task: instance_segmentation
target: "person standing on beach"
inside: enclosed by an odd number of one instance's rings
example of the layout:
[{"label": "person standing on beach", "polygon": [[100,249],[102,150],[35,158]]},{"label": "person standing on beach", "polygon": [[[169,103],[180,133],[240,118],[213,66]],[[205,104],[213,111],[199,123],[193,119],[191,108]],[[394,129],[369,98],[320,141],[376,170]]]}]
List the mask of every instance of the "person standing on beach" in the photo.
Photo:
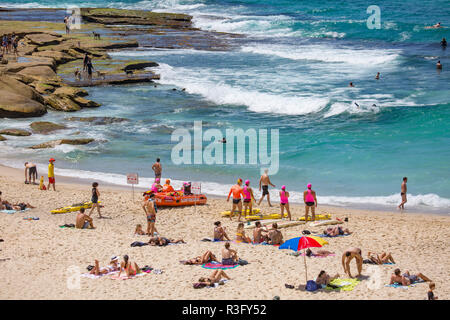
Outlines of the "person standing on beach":
[{"label": "person standing on beach", "polygon": [[160,180],[162,172],[162,167],[160,162],[160,158],[157,158],[155,163],[153,164],[152,169],[153,170],[155,175],[155,179],[159,178]]},{"label": "person standing on beach", "polygon": [[270,179],[268,175],[268,169],[265,169],[263,174],[260,179],[259,186],[259,190],[260,192],[262,187],[262,196],[258,202],[258,205],[261,205],[260,204],[266,195],[267,195],[267,200],[270,207],[272,207],[271,203],[270,202],[270,197],[268,189],[269,185],[270,185],[273,187],[275,187],[275,185],[271,183]]},{"label": "person standing on beach", "polygon": [[401,195],[402,201],[400,205],[398,207],[399,209],[404,210],[404,205],[407,201],[407,195],[406,197],[407,189],[407,177],[404,177],[401,186]]},{"label": "person standing on beach", "polygon": [[147,223],[147,234],[151,237],[153,237],[155,232],[157,232],[157,230],[155,226],[156,220],[156,205],[153,200],[154,194],[153,192],[148,192],[148,191],[144,193],[144,199],[142,202],[142,207],[146,215]]},{"label": "person standing on beach", "polygon": [[91,59],[89,58],[86,66],[88,75],[88,78],[91,82],[92,80],[92,73],[94,69],[94,67],[93,67]]},{"label": "person standing on beach", "polygon": [[245,197],[242,187],[241,188],[242,183],[242,179],[240,177],[237,181],[237,184],[232,186],[229,193],[227,200],[227,203],[229,200],[232,193],[233,195],[233,201],[232,208],[230,214],[230,219],[231,221],[236,208],[237,207],[239,211],[239,216],[238,221],[240,221],[242,210],[241,196]]},{"label": "person standing on beach", "polygon": [[315,208],[317,207],[317,203],[316,192],[311,189],[312,186],[310,182],[307,186],[307,190],[304,193],[303,197],[305,205],[305,222],[308,222],[309,208],[311,208],[311,210],[312,216],[311,221],[315,221]]},{"label": "person standing on beach", "polygon": [[358,273],[357,277],[361,276],[363,260],[362,256],[362,252],[360,248],[350,248],[345,251],[342,256],[342,265],[344,269],[344,273],[348,274],[349,278],[353,278],[350,271],[350,264],[351,260],[355,259],[357,266]]},{"label": "person standing on beach", "polygon": [[[37,179],[37,172],[36,165],[30,162],[25,162],[25,184],[31,183],[36,184],[35,180]],[[27,170],[28,172],[28,181],[27,178]]]},{"label": "person standing on beach", "polygon": [[50,160],[49,158],[48,173],[48,183],[47,190],[50,190],[50,185],[54,186],[53,187],[53,190],[56,191],[55,184],[54,164],[55,160],[56,159],[52,158]]},{"label": "person standing on beach", "polygon": [[284,184],[281,188],[281,191],[279,192],[280,196],[280,201],[281,219],[285,218],[284,217],[284,208],[287,211],[289,220],[291,221],[291,215],[289,205],[289,192],[286,191],[286,187]]},{"label": "person standing on beach", "polygon": [[[247,180],[245,182],[245,186],[243,187],[244,199],[244,203],[243,208],[244,216],[247,216],[247,209],[248,211],[248,215],[252,215],[252,201],[254,201],[254,197],[252,188],[249,186],[250,182],[251,181]],[[239,215],[238,221],[240,220],[240,216]]]},{"label": "person standing on beach", "polygon": [[100,206],[98,202],[98,201],[100,194],[97,187],[98,187],[98,183],[96,182],[95,181],[92,185],[92,195],[91,199],[92,205],[91,212],[90,210],[89,216],[91,215],[95,208],[97,208],[97,213],[98,211],[99,218],[103,218],[102,217],[100,210]]}]

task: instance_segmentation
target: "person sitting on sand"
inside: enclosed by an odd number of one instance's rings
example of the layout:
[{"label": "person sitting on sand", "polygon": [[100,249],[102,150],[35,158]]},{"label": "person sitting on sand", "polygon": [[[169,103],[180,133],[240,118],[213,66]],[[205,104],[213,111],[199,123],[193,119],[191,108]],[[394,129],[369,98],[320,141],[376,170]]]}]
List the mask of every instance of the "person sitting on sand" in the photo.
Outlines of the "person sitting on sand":
[{"label": "person sitting on sand", "polygon": [[334,254],[334,252],[326,251],[328,250],[323,250],[321,249],[314,252],[310,249],[308,248],[306,251],[306,256],[311,257],[326,257]]},{"label": "person sitting on sand", "polygon": [[75,223],[76,228],[81,229],[95,229],[94,225],[93,224],[93,220],[89,215],[85,214],[85,209],[83,208],[81,208],[79,213],[77,214],[76,221],[76,225]]},{"label": "person sitting on sand", "polygon": [[230,249],[230,244],[231,243],[227,242],[222,250],[222,264],[225,265],[236,265],[238,260],[237,251],[233,249]]},{"label": "person sitting on sand", "polygon": [[107,274],[112,272],[119,271],[118,258],[117,256],[113,256],[110,261],[110,263],[108,266],[100,268],[99,265],[99,261],[97,260],[95,260],[94,267],[90,272],[90,274],[94,274],[98,276],[101,275]]},{"label": "person sitting on sand", "polygon": [[395,269],[393,274],[391,275],[390,284],[394,284],[397,283],[402,285],[405,286],[418,282],[419,278],[425,281],[425,282],[429,282],[433,281],[421,273],[411,275],[409,271],[407,270],[402,276],[401,271],[398,267],[397,269]]},{"label": "person sitting on sand", "polygon": [[391,263],[395,264],[395,262],[391,254],[391,253],[382,252],[381,254],[378,254],[374,252],[369,251],[368,254],[368,258],[374,263],[380,265],[387,263]]},{"label": "person sitting on sand", "polygon": [[269,240],[269,238],[267,234],[262,235],[264,234],[261,233],[267,233],[269,232],[266,227],[263,228],[260,221],[256,221],[255,224],[255,228],[253,232],[253,236],[254,240],[253,243],[257,243],[268,242]]},{"label": "person sitting on sand", "polygon": [[207,278],[203,277],[199,278],[199,283],[204,284],[207,286],[212,286],[216,283],[221,283],[220,281],[224,278],[229,280],[231,279],[223,270],[219,269],[215,270],[214,270],[210,277]]},{"label": "person sitting on sand", "polygon": [[334,237],[340,235],[351,234],[351,233],[348,228],[343,229],[343,228],[339,226],[334,226],[336,227],[328,227],[323,233],[328,236],[330,237]]},{"label": "person sitting on sand", "polygon": [[283,238],[282,232],[278,230],[278,226],[277,223],[273,223],[271,228],[268,234],[269,240],[269,242],[268,243],[272,245],[280,245],[284,243]]},{"label": "person sitting on sand", "polygon": [[315,281],[318,285],[324,286],[328,286],[332,280],[339,278],[339,274],[336,274],[336,275],[332,277],[327,274],[323,269],[319,274]]},{"label": "person sitting on sand", "polygon": [[238,225],[236,233],[236,241],[241,242],[247,243],[251,243],[251,239],[245,235],[244,224],[245,223],[240,222]]},{"label": "person sitting on sand", "polygon": [[432,281],[429,285],[429,290],[427,294],[428,300],[438,300],[438,297],[436,296],[434,296],[434,292],[433,291],[435,288],[435,283],[433,282]]},{"label": "person sitting on sand", "polygon": [[230,241],[230,240],[225,230],[226,228],[221,226],[221,222],[219,221],[217,221],[213,224],[215,225],[214,230],[214,241],[224,241],[224,239]]},{"label": "person sitting on sand", "polygon": [[137,224],[136,226],[135,233],[133,234],[138,235],[147,235],[142,228],[142,225],[141,224]]},{"label": "person sitting on sand", "polygon": [[137,264],[135,262],[133,263],[130,261],[128,255],[124,255],[123,258],[123,262],[121,262],[120,268],[118,276],[119,278],[121,274],[123,270],[124,271],[128,277],[136,275],[140,273],[141,273],[141,271]]},{"label": "person sitting on sand", "polygon": [[186,260],[188,261],[183,261],[183,264],[188,265],[199,265],[209,263],[213,261],[218,262],[215,255],[210,251],[206,251],[202,256],[199,256],[192,259]]},{"label": "person sitting on sand", "polygon": [[157,234],[157,230],[155,225],[156,221],[156,209],[155,207],[156,205],[153,200],[155,194],[152,192],[148,191],[143,194],[144,198],[142,202],[142,207],[145,213],[147,222],[147,234],[151,236],[153,236],[156,231]]},{"label": "person sitting on sand", "polygon": [[350,264],[351,260],[355,259],[357,266],[358,273],[357,277],[361,276],[363,260],[362,256],[362,252],[360,248],[356,248],[355,247],[347,249],[343,254],[342,257],[342,264],[344,269],[344,273],[348,274],[349,278],[353,278],[350,271]]},{"label": "person sitting on sand", "polygon": [[170,179],[166,179],[164,186],[162,188],[162,192],[173,192],[175,191],[173,187],[170,184]]}]

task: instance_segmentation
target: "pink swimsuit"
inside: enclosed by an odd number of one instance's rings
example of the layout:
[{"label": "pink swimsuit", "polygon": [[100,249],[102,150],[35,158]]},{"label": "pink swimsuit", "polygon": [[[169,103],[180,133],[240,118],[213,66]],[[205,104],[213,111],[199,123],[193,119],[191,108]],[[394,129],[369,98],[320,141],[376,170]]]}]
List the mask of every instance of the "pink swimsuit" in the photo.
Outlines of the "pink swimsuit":
[{"label": "pink swimsuit", "polygon": [[288,197],[286,197],[286,193],[285,191],[281,191],[280,198],[280,203],[283,204],[283,205],[288,203]]},{"label": "pink swimsuit", "polygon": [[243,192],[245,196],[245,198],[243,199],[247,200],[251,200],[251,194],[247,187],[248,186],[244,186],[243,188]]},{"label": "pink swimsuit", "polygon": [[314,198],[310,189],[308,189],[307,192],[307,194],[305,198],[305,202],[308,204],[314,204],[315,202]]},{"label": "pink swimsuit", "polygon": [[153,186],[152,184],[151,190],[156,193],[158,192],[157,183],[153,183]]}]

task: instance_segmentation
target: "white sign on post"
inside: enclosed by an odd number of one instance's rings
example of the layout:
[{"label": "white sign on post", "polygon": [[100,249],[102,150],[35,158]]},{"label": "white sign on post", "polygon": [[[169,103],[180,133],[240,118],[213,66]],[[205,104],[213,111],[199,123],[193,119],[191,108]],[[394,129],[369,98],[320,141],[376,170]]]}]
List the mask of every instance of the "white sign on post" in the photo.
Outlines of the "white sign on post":
[{"label": "white sign on post", "polygon": [[127,174],[127,184],[131,184],[132,186],[133,202],[134,200],[134,186],[135,184],[139,184],[138,174],[136,173],[131,173]]}]

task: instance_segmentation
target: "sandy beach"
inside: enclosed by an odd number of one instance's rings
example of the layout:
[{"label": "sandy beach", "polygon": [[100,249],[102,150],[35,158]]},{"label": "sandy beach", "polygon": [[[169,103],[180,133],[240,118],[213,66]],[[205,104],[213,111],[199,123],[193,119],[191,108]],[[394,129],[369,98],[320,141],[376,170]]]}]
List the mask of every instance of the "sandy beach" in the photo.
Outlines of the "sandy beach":
[{"label": "sandy beach", "polygon": [[[188,243],[161,247],[129,247],[133,241],[145,241],[149,237],[133,235],[136,224],[146,225],[145,217],[140,205],[140,195],[136,194],[134,203],[130,190],[100,185],[102,214],[111,219],[97,219],[93,212],[95,230],[61,229],[60,225],[75,223],[76,213],[51,214],[49,210],[90,199],[90,183],[57,178],[57,191],[40,191],[37,186],[23,184],[23,171],[0,166],[0,182],[3,200],[14,202],[28,202],[38,208],[13,214],[0,213],[0,238],[4,240],[0,245],[0,265],[4,274],[0,280],[0,299],[187,299],[191,300],[220,299],[238,299],[265,300],[278,296],[282,299],[383,299],[425,300],[429,284],[421,283],[407,289],[386,287],[393,269],[409,270],[413,273],[421,272],[436,283],[435,295],[446,300],[450,292],[445,282],[450,278],[450,255],[448,251],[450,231],[450,216],[391,212],[379,212],[318,206],[319,213],[329,213],[335,217],[350,219],[343,225],[355,233],[349,236],[327,239],[330,244],[323,248],[335,252],[335,256],[324,258],[307,258],[308,278],[314,279],[321,270],[326,270],[330,275],[343,274],[341,259],[342,251],[353,246],[361,248],[365,259],[368,251],[391,252],[397,264],[379,266],[363,265],[363,278],[353,291],[330,292],[323,290],[313,293],[285,288],[285,283],[296,285],[304,284],[305,271],[302,258],[289,255],[292,251],[279,249],[271,246],[232,243],[232,248],[237,249],[239,256],[248,261],[248,265],[226,271],[232,280],[216,288],[193,289],[192,285],[199,277],[211,275],[211,271],[200,266],[180,265],[179,260],[194,258],[209,249],[219,257],[223,243],[202,242],[201,238],[212,237],[214,221],[221,220],[231,236],[235,234],[237,222],[220,216],[220,211],[229,210],[230,204],[223,199],[209,198],[206,206],[192,207],[158,210],[156,227],[161,235],[170,238],[182,238]],[[87,272],[86,267],[98,259],[104,266],[111,256],[125,254],[140,266],[146,265],[165,271],[161,274],[152,273],[126,281],[112,280],[109,275],[98,279],[80,278],[79,288],[68,288],[68,278]],[[303,229],[320,232],[323,228],[310,228],[301,225],[282,229],[284,240],[300,236]],[[280,209],[275,199],[276,206],[270,209],[265,201],[260,208],[265,213],[277,213]],[[304,215],[303,206],[292,206],[293,219]],[[33,221],[23,220],[27,216],[39,217]],[[356,267],[352,261],[351,269],[356,274]]]}]

